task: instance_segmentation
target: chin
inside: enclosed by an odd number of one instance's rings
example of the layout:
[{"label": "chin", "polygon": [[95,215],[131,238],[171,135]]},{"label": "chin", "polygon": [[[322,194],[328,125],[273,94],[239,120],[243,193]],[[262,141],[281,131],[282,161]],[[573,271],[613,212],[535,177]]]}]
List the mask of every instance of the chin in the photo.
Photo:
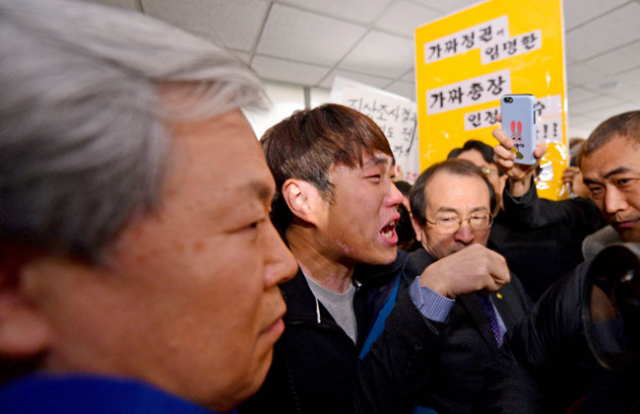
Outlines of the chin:
[{"label": "chin", "polygon": [[271,348],[266,355],[262,357],[253,371],[253,372],[244,376],[249,382],[244,383],[242,387],[235,396],[236,402],[232,408],[256,394],[263,384],[265,380],[272,362],[273,354],[273,348]]},{"label": "chin", "polygon": [[384,265],[390,264],[394,262],[396,260],[397,256],[397,251],[395,247],[393,247],[380,253],[375,259],[375,261],[372,261],[368,262],[369,264]]}]

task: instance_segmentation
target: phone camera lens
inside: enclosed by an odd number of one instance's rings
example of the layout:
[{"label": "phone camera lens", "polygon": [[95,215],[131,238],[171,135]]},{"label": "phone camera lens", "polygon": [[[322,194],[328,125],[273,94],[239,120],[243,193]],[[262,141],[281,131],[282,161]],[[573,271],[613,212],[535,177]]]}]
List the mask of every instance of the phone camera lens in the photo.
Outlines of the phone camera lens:
[{"label": "phone camera lens", "polygon": [[504,101],[507,103],[510,103],[514,100],[510,97],[506,97],[505,99],[504,97]]}]

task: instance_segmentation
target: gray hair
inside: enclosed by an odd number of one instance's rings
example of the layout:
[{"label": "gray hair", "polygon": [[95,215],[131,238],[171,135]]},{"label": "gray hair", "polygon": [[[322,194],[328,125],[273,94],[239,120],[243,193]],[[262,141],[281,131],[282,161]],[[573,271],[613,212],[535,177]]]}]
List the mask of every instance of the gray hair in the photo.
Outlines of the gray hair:
[{"label": "gray hair", "polygon": [[[0,239],[27,244],[97,262],[104,261],[104,250],[133,217],[154,211],[158,204],[162,181],[168,167],[171,139],[166,123],[170,120],[204,119],[238,108],[265,107],[265,95],[257,76],[229,52],[187,33],[144,15],[88,3],[80,3],[63,0],[0,0],[0,165]],[[183,105],[162,105],[158,86],[177,85],[164,90],[188,97]]]}]

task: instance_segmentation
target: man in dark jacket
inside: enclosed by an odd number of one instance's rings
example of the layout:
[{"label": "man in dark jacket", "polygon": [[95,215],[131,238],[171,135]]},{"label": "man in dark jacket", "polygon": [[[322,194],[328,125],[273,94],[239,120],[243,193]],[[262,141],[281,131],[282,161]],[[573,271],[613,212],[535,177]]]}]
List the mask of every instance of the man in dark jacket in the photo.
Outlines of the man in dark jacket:
[{"label": "man in dark jacket", "polygon": [[[490,364],[503,342],[503,335],[525,316],[531,304],[518,278],[512,275],[511,283],[491,294],[472,293],[458,296],[450,314],[440,353],[431,366],[427,385],[420,397],[420,406],[432,408],[439,413],[469,413],[472,409],[472,404],[483,384],[486,367]],[[411,193],[411,202],[414,227],[422,248],[411,253],[410,261],[416,268],[422,269],[459,251],[486,245],[491,231],[492,215],[495,199],[492,186],[483,172],[467,160],[449,160],[430,167],[417,178]]]},{"label": "man in dark jacket", "polygon": [[[614,399],[631,405],[615,407],[609,405],[612,389],[604,386],[616,381],[622,384],[629,384],[624,378],[602,371],[589,351],[582,321],[582,293],[583,281],[590,262],[584,262],[548,290],[540,299],[529,316],[508,335],[508,346],[502,364],[497,364],[497,373],[487,392],[486,411],[494,413],[520,412],[533,413],[561,412],[569,406],[576,409],[582,405],[582,412],[626,412],[633,403],[628,400]],[[640,242],[640,111],[632,111],[612,117],[596,128],[584,145],[580,165],[585,183],[590,189],[593,200],[604,218],[620,235],[624,242]],[[511,145],[506,139],[502,145]],[[628,393],[620,398],[629,398]]]},{"label": "man in dark jacket", "polygon": [[397,206],[402,202],[402,195],[393,184],[394,160],[388,141],[373,121],[357,111],[338,105],[329,104],[310,110],[297,112],[266,132],[261,141],[278,190],[273,209],[273,215],[300,266],[298,276],[281,288],[289,309],[285,321],[285,333],[277,343],[273,364],[263,388],[240,409],[245,412],[344,413],[404,413],[412,409],[419,380],[428,376],[428,360],[437,354],[442,328],[454,297],[480,289],[495,290],[508,281],[509,275],[503,258],[487,249],[471,250],[429,267],[417,279],[418,273],[407,269],[405,256],[396,252],[397,237],[394,228],[398,218]]}]

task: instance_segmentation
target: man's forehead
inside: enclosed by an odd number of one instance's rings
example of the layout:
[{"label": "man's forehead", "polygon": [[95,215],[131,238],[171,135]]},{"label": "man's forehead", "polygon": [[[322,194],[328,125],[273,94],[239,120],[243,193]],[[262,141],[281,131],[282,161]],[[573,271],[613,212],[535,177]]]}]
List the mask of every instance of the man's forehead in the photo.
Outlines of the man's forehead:
[{"label": "man's forehead", "polygon": [[[490,193],[486,184],[480,177],[473,175],[465,175],[455,174],[448,171],[437,171],[425,186],[425,190],[427,197],[427,204],[437,208],[447,202],[453,196],[463,183],[467,186],[471,185],[475,188],[482,189],[483,195],[486,190],[487,195],[486,200],[483,198],[482,203],[486,202],[488,207],[490,203]],[[444,186],[452,191],[429,191],[430,187],[437,186]],[[456,207],[451,205],[449,207]]]},{"label": "man's forehead", "polygon": [[617,135],[600,147],[594,150],[589,154],[582,157],[580,166],[585,177],[594,174],[609,176],[619,172],[638,171],[638,163],[640,156],[640,144],[634,139],[624,136]]},{"label": "man's forehead", "polygon": [[343,164],[335,164],[331,167],[330,171],[348,170],[357,170],[381,166],[395,166],[395,159],[391,156],[385,154],[381,152],[377,152],[373,154],[367,154],[363,155],[361,162],[362,166],[359,165],[359,163],[355,162],[355,166],[351,167]]}]

